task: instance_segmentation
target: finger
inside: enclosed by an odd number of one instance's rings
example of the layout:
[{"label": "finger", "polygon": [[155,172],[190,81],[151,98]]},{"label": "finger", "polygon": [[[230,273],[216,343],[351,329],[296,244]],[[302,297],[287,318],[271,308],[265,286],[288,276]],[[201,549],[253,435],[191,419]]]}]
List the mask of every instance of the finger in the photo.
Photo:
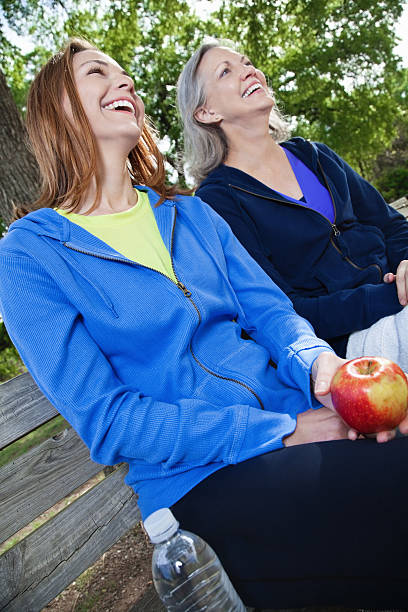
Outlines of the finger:
[{"label": "finger", "polygon": [[386,273],[383,278],[383,281],[386,283],[390,283],[394,282],[396,277],[395,274],[391,273]]},{"label": "finger", "polygon": [[353,429],[349,429],[347,434],[349,440],[353,441],[358,439],[359,435],[357,431]]},{"label": "finger", "polygon": [[327,376],[325,376],[323,372],[316,380],[314,388],[315,395],[322,396],[326,395],[329,393],[330,389],[330,383],[331,377]]},{"label": "finger", "polygon": [[400,263],[397,269],[396,276],[396,280],[398,296],[401,305],[405,306],[408,302],[408,285],[407,287],[408,282],[407,278],[408,272],[408,261],[403,259]]},{"label": "finger", "polygon": [[408,416],[403,419],[403,421],[399,424],[398,428],[403,435],[407,435],[408,433]]},{"label": "finger", "polygon": [[314,364],[314,389],[315,395],[321,397],[329,394],[331,382],[334,375],[339,368],[346,360],[339,358],[335,353],[324,352],[319,355]]},{"label": "finger", "polygon": [[326,408],[332,413],[338,414],[336,411],[332,402],[331,395],[332,394],[328,393],[324,395],[320,395],[316,396],[320,404]]},{"label": "finger", "polygon": [[387,442],[391,440],[395,437],[397,431],[393,430],[389,430],[391,431],[386,431],[378,432],[376,436],[378,444],[379,443],[383,443]]},{"label": "finger", "polygon": [[402,282],[405,299],[405,304],[407,304],[408,302],[408,261],[404,260],[400,265],[402,264],[403,272],[403,278]]}]

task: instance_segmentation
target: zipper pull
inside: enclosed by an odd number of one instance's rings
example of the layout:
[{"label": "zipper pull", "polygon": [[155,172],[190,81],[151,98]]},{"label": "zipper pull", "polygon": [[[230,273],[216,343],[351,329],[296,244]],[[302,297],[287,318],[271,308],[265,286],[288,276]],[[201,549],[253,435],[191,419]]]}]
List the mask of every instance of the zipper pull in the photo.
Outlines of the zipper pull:
[{"label": "zipper pull", "polygon": [[179,281],[177,283],[177,287],[182,291],[187,298],[191,297],[191,292],[186,288],[184,284]]},{"label": "zipper pull", "polygon": [[332,229],[335,237],[339,236],[340,235],[340,231],[339,230],[335,224],[332,224]]}]

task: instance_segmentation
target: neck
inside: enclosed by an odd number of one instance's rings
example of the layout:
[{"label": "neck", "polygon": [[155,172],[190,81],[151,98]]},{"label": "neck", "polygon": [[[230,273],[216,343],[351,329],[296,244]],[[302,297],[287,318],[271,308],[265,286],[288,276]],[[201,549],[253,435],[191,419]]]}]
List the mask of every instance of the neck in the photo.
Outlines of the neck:
[{"label": "neck", "polygon": [[264,122],[257,121],[251,124],[227,126],[222,126],[226,135],[228,146],[228,152],[225,164],[242,170],[252,175],[254,169],[259,169],[270,165],[273,158],[279,156],[280,150],[278,145],[273,139],[269,133],[269,126]]},{"label": "neck", "polygon": [[[133,187],[127,167],[127,155],[118,153],[113,155],[111,150],[107,156],[102,149],[100,152],[100,173],[101,195],[100,201],[96,207],[92,210],[91,215],[106,214],[110,214],[127,210],[132,207],[137,203],[137,193]],[[77,212],[84,215],[92,206],[96,197],[96,184],[95,180],[88,191],[80,208]]]},{"label": "neck", "polygon": [[226,136],[228,145],[228,152],[225,164],[252,174],[254,169],[260,170],[264,167],[270,166],[271,162],[271,158],[279,157],[280,151],[278,144],[274,141],[269,132],[269,113],[254,117],[250,120],[246,116],[245,121],[228,124],[223,123],[222,127]]}]

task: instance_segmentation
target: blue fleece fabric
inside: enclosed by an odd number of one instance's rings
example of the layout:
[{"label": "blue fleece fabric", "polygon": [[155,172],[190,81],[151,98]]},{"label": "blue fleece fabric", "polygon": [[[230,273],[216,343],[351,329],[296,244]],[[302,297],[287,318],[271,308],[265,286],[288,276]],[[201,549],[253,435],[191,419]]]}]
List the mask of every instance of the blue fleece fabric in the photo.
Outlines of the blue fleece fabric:
[{"label": "blue fleece fabric", "polygon": [[394,283],[385,285],[382,278],[386,272],[395,272],[400,261],[408,258],[408,223],[401,214],[387,204],[375,188],[361,177],[343,160],[324,144],[312,143],[301,138],[294,138],[281,144],[311,169],[331,194],[335,213],[334,224],[326,217],[314,210],[286,198],[241,170],[221,165],[209,174],[195,193],[226,220],[245,248],[272,279],[290,298],[297,312],[311,322],[317,335],[328,341],[341,356],[345,355],[349,333],[369,327],[384,316],[395,314],[401,310]]},{"label": "blue fleece fabric", "polygon": [[[165,244],[170,251],[179,286],[162,274],[131,261],[82,228],[50,209],[40,209],[13,223],[6,237],[0,241],[0,307],[8,332],[40,389],[73,426],[90,449],[92,459],[103,464],[130,463],[126,481],[140,496],[139,502],[143,518],[160,507],[172,505],[205,477],[224,466],[282,447],[282,437],[294,431],[297,413],[319,405],[311,396],[309,374],[314,359],[323,351],[332,349],[314,335],[311,325],[295,313],[288,298],[253,261],[235,237],[226,223],[197,197],[179,197],[152,209]],[[152,208],[159,196],[148,189]],[[243,327],[254,340],[243,339],[240,334]]]}]

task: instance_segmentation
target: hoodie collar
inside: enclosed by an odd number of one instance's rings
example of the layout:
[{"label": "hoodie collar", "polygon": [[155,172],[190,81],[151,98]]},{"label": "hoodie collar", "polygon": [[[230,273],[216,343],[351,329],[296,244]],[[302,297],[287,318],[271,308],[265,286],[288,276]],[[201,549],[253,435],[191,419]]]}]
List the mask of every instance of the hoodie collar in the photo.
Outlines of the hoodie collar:
[{"label": "hoodie collar", "polygon": [[[17,220],[10,225],[8,232],[11,233],[17,230],[29,231],[40,236],[45,236],[73,246],[83,246],[85,242],[90,249],[102,255],[112,255],[112,250],[107,245],[81,227],[59,214],[54,210],[50,208],[42,208],[28,214],[22,218]],[[166,244],[169,240],[168,236],[173,216],[171,212],[175,205],[174,201],[166,200],[158,207],[154,205],[159,201],[160,197],[157,193],[148,187],[144,186],[135,186],[138,190],[145,191],[148,193],[150,203],[158,225],[159,230]]]},{"label": "hoodie collar", "polygon": [[314,143],[301,137],[294,137],[289,140],[279,144],[291,152],[311,170],[318,173],[318,152]]},{"label": "hoodie collar", "polygon": [[[224,185],[226,181],[233,186],[243,189],[252,189],[259,193],[270,197],[271,191],[281,199],[285,199],[283,195],[275,191],[245,172],[234,167],[221,164],[209,174],[207,178],[201,183],[200,188],[208,184],[218,183],[220,180]],[[294,137],[287,141],[280,143],[280,146],[284,147],[295,155],[311,170],[319,176],[318,157],[317,149],[313,143],[300,137]]]}]

